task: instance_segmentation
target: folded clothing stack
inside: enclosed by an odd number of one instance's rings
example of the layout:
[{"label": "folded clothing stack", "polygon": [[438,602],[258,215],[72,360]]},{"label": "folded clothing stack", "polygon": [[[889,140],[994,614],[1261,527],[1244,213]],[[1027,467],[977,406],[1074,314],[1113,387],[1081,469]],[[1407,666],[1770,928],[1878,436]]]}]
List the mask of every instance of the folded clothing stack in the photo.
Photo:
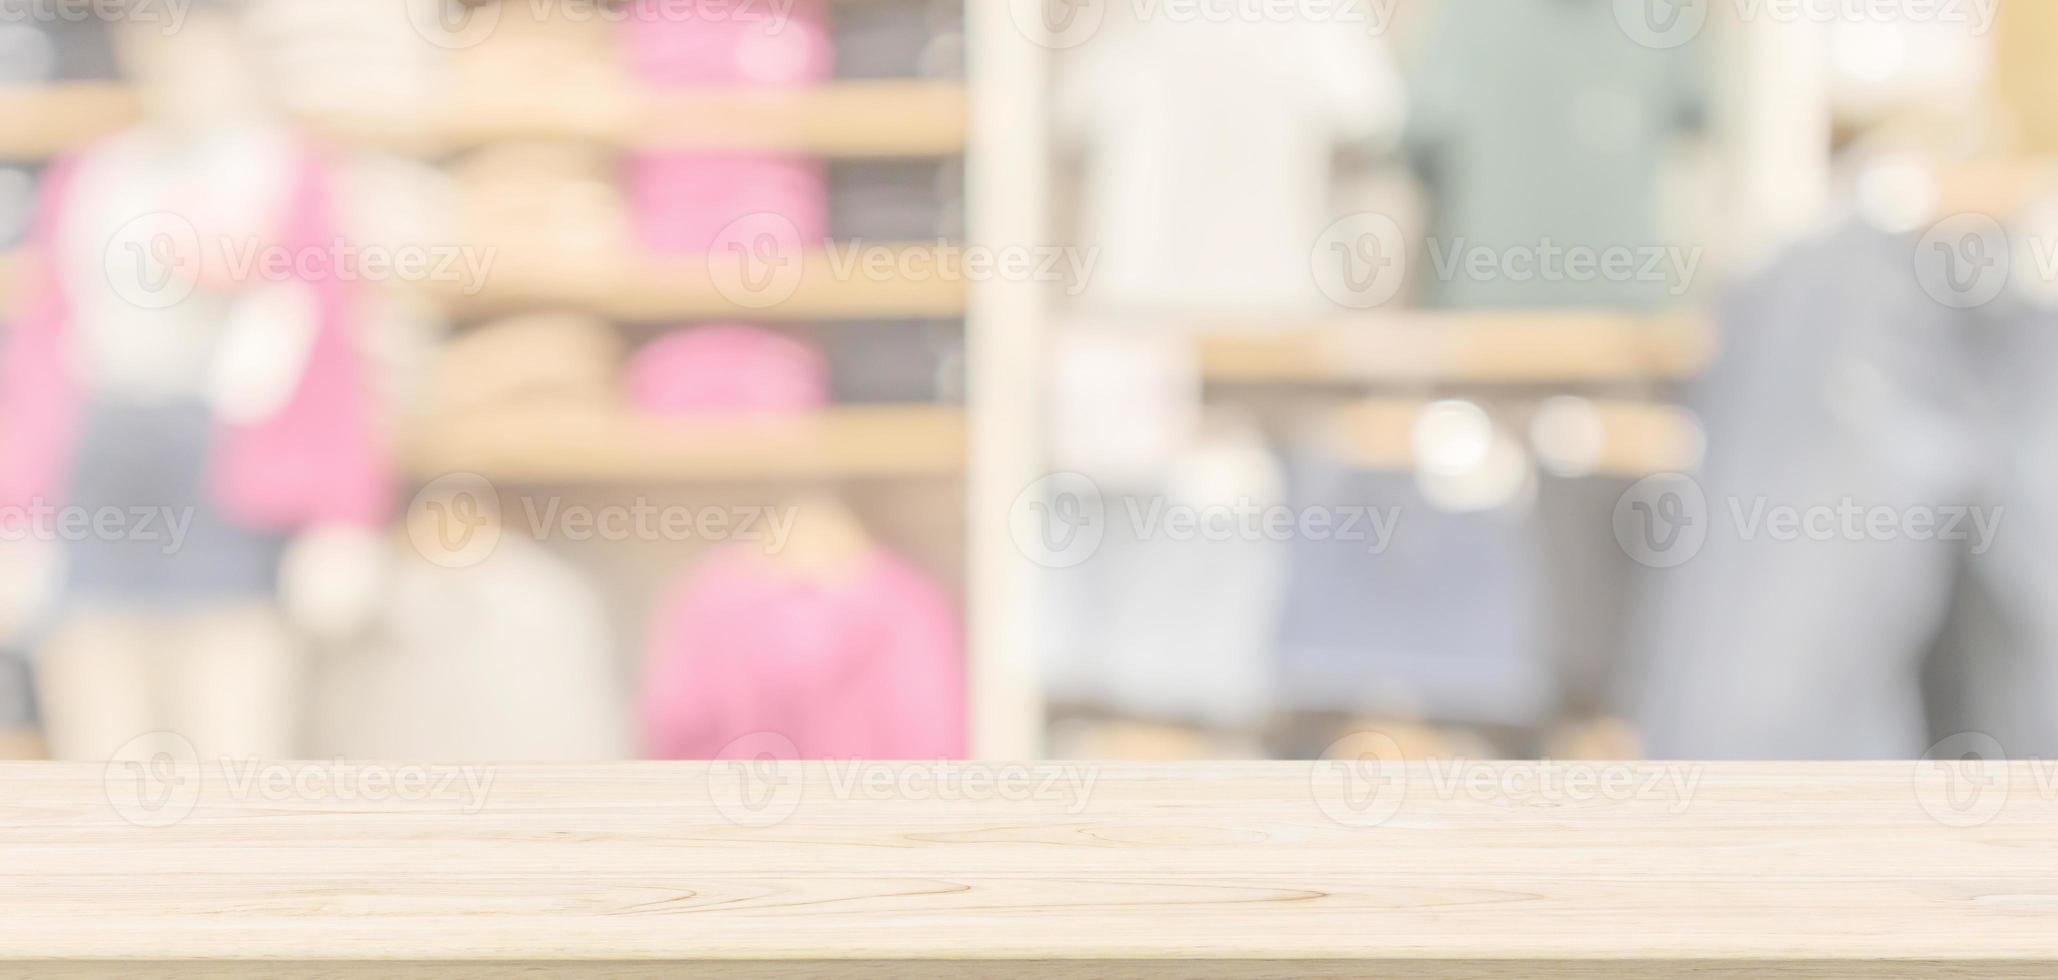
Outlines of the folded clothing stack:
[{"label": "folded clothing stack", "polygon": [[0,0],[0,84],[40,84],[56,82],[107,80],[117,77],[117,67],[104,20],[77,11],[73,16],[48,16],[54,6],[45,0]]},{"label": "folded clothing stack", "polygon": [[730,0],[674,0],[669,3],[631,3],[622,34],[626,62],[633,76],[643,84],[664,88],[743,86],[783,87],[815,84],[829,79],[834,57],[829,40],[826,11],[821,0],[798,0],[782,13],[776,5],[740,4]]},{"label": "folded clothing stack", "polygon": [[307,116],[356,116],[371,112],[401,115],[425,109],[441,91],[450,50],[423,35],[424,26],[436,24],[440,0],[254,0],[248,17],[249,44],[272,99],[291,113]]},{"label": "folded clothing stack", "polygon": [[0,166],[0,249],[10,249],[20,246],[26,238],[34,217],[37,173],[25,166]]},{"label": "folded clothing stack", "polygon": [[677,331],[646,344],[632,359],[627,372],[628,397],[637,410],[656,415],[734,414],[798,415],[818,408],[828,401],[828,370],[820,354],[810,346],[781,334],[747,326],[719,325]]},{"label": "folded clothing stack", "polygon": [[[774,227],[781,251],[818,244],[828,236],[826,175],[821,161],[781,154],[659,151],[638,154],[628,162],[627,181],[639,242],[655,251],[686,253],[718,252],[740,227]],[[776,89],[806,87],[828,80],[833,62],[825,9],[820,0],[802,0],[784,12],[721,0],[683,0],[671,3],[633,3],[622,31],[625,60],[636,83],[660,89],[757,88]]]},{"label": "folded clothing stack", "polygon": [[829,233],[838,240],[911,241],[961,240],[964,236],[963,171],[959,161],[895,160],[887,161],[840,161],[829,167]]},{"label": "folded clothing stack", "polygon": [[457,182],[458,224],[467,240],[501,243],[505,252],[618,254],[628,240],[628,219],[610,158],[598,149],[571,145],[507,144],[474,151],[452,168]]},{"label": "folded clothing stack", "polygon": [[837,76],[852,79],[921,78],[956,78],[963,74],[964,56],[963,4],[954,0],[872,0],[840,7],[835,18],[833,37]]},{"label": "folded clothing stack", "polygon": [[584,315],[539,313],[498,320],[464,333],[445,346],[432,383],[431,401],[434,412],[456,414],[535,404],[603,406],[615,403],[624,348],[616,329],[604,322]]},{"label": "folded clothing stack", "polygon": [[657,252],[688,253],[722,252],[728,248],[755,249],[760,232],[781,256],[821,244],[827,237],[828,193],[821,161],[773,154],[707,154],[660,152],[640,154],[627,161],[627,182],[637,240],[644,247]]}]

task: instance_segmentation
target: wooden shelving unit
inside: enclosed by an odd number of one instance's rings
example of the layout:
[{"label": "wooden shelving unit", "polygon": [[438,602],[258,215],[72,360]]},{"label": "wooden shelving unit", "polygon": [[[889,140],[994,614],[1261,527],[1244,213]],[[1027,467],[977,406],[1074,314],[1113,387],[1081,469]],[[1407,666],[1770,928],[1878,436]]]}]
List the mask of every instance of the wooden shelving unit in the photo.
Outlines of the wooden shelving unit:
[{"label": "wooden shelving unit", "polygon": [[134,94],[121,85],[110,83],[70,83],[46,86],[20,86],[0,85],[0,160],[40,160],[77,148],[120,129],[135,118],[139,110]]},{"label": "wooden shelving unit", "polygon": [[[1587,403],[1600,437],[1588,469],[1594,475],[1635,478],[1690,469],[1699,463],[1704,441],[1703,432],[1690,414],[1674,406],[1657,403],[1619,400],[1593,400]],[[1421,413],[1432,401],[1412,398],[1372,398],[1353,401],[1336,408],[1328,420],[1329,447],[1339,458],[1368,469],[1408,470],[1416,463],[1414,432]],[[1527,412],[1516,412],[1517,421],[1527,421]]]},{"label": "wooden shelving unit", "polygon": [[[622,320],[739,318],[761,320],[961,317],[966,312],[967,282],[941,274],[905,278],[872,276],[851,255],[818,248],[796,257],[797,273],[768,269],[744,270],[739,261],[719,256],[662,256],[643,254],[566,254],[509,248],[495,256],[483,289],[470,295],[447,283],[432,289],[459,316],[479,316],[540,307],[571,307]],[[935,243],[864,244],[865,252],[935,252]]]},{"label": "wooden shelving unit", "polygon": [[674,420],[636,415],[622,409],[599,407],[495,411],[470,416],[420,420],[406,427],[400,438],[402,460],[411,474],[426,481],[452,473],[475,473],[494,481],[521,484],[669,483],[896,478],[962,478],[967,459],[964,411],[950,405],[843,406],[796,418]]},{"label": "wooden shelving unit", "polygon": [[[481,288],[447,280],[418,284],[425,294],[438,299],[454,317],[484,317],[539,308],[575,309],[623,321],[737,319],[767,321],[888,318],[901,319],[941,319],[965,316],[970,285],[964,278],[941,274],[908,278],[871,276],[825,249],[816,249],[796,257],[799,275],[753,288],[719,257],[505,251],[495,254]],[[11,300],[23,255],[0,252],[0,309]],[[934,243],[866,244],[865,248],[895,253],[935,250]]]},{"label": "wooden shelving unit", "polygon": [[[572,140],[633,149],[766,151],[826,157],[914,157],[952,155],[966,150],[969,100],[963,84],[934,81],[853,81],[793,91],[757,92],[654,93],[626,86],[602,92],[555,89],[539,76],[536,93],[493,92],[446,105],[429,105],[402,112],[308,118],[300,121],[319,135],[357,145],[434,154],[510,140]],[[138,101],[124,86],[110,83],[72,83],[40,87],[0,87],[0,159],[37,160],[84,145],[135,121]]]},{"label": "wooden shelving unit", "polygon": [[1200,367],[1206,381],[1227,384],[1277,384],[1403,382],[1505,384],[1668,380],[1697,374],[1712,354],[1713,339],[1704,321],[1688,316],[1636,316],[1590,311],[1540,312],[1424,312],[1389,313],[1308,324],[1230,324],[1203,328],[1199,345]]}]

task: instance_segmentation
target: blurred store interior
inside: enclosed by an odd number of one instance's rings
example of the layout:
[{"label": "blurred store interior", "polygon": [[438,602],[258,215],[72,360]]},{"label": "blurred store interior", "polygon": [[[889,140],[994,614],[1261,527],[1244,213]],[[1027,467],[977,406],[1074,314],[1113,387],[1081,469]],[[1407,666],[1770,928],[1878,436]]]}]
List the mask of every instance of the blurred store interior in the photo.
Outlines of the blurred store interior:
[{"label": "blurred store interior", "polygon": [[1695,0],[0,0],[0,756],[94,761],[137,755],[531,761],[766,758],[1913,758],[1968,732],[1983,752],[2058,757],[2058,243],[2058,6],[2038,0],[1770,4]]}]

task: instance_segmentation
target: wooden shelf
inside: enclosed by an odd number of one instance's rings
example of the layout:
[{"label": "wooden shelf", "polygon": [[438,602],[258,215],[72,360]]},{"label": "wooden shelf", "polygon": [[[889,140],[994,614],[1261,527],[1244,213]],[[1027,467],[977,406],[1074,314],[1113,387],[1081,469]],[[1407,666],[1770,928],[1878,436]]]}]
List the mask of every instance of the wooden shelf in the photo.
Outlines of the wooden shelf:
[{"label": "wooden shelf", "polygon": [[[658,93],[625,89],[582,93],[542,86],[538,98],[511,92],[407,113],[311,118],[301,122],[319,135],[353,144],[420,153],[441,153],[506,140],[575,140],[633,149],[765,151],[827,157],[933,157],[963,153],[968,138],[968,99],[963,84],[944,81],[853,81],[791,91],[750,90]],[[139,107],[126,87],[109,83],[69,83],[42,87],[0,87],[0,159],[34,160],[77,148],[134,122]]]},{"label": "wooden shelf", "polygon": [[[862,262],[852,263],[850,254],[817,249],[799,257],[798,275],[788,280],[767,274],[756,289],[717,257],[553,253],[507,247],[495,255],[483,289],[471,296],[445,283],[434,290],[458,315],[483,316],[546,307],[571,307],[622,320],[741,318],[768,320],[895,318],[956,318],[966,313],[967,281],[939,274],[905,278],[867,275]],[[900,255],[912,250],[936,251],[934,244],[865,244],[866,255],[875,250]]]},{"label": "wooden shelf", "polygon": [[[2058,810],[2033,763],[1970,765],[1956,774],[1928,764],[1432,763],[1125,765],[759,764],[648,763],[574,767],[178,763],[0,766],[11,831],[0,842],[9,887],[0,890],[0,971],[9,975],[241,977],[750,977],[1308,978],[1640,980],[1782,978],[2029,980],[2058,972],[2058,851],[2050,841]],[[1970,792],[1976,826],[1952,805]]]},{"label": "wooden shelf", "polygon": [[77,149],[134,121],[139,110],[136,98],[126,87],[111,83],[69,83],[47,86],[0,85],[0,160],[39,160]]},{"label": "wooden shelf", "polygon": [[[503,249],[494,254],[482,285],[474,290],[457,281],[426,282],[420,287],[456,317],[486,317],[546,308],[573,309],[623,321],[741,319],[764,321],[811,321],[840,319],[956,319],[966,315],[969,283],[962,275],[924,272],[910,277],[870,275],[863,261],[824,249],[799,255],[796,277],[765,279],[756,289],[739,277],[737,270],[707,256],[660,256],[644,254],[550,253],[543,250]],[[23,255],[0,252],[0,310],[10,302]],[[935,253],[934,244],[867,243],[862,254],[902,255],[918,250]]]},{"label": "wooden shelf", "polygon": [[646,417],[611,408],[496,410],[463,417],[424,421],[409,428],[401,440],[401,456],[412,475],[425,480],[452,473],[475,473],[500,482],[545,484],[648,483],[821,479],[961,477],[967,460],[965,422],[961,408],[938,405],[841,406],[804,418],[682,420]]},{"label": "wooden shelf", "polygon": [[1202,330],[1200,366],[1208,382],[1235,384],[1418,382],[1510,384],[1665,380],[1691,376],[1702,368],[1713,350],[1707,325],[1689,316],[1643,317],[1576,312],[1400,313],[1285,327],[1223,325]]},{"label": "wooden shelf", "polygon": [[[1664,472],[1684,472],[1698,466],[1706,438],[1691,414],[1674,406],[1644,402],[1599,399],[1586,401],[1598,440],[1581,471],[1603,476],[1638,478]],[[1428,399],[1374,398],[1353,401],[1336,409],[1328,422],[1329,448],[1340,458],[1358,467],[1386,470],[1410,470],[1416,462],[1414,431],[1422,410],[1432,404]],[[1527,405],[1503,414],[1503,424],[1516,423],[1519,437],[1534,415]]]}]

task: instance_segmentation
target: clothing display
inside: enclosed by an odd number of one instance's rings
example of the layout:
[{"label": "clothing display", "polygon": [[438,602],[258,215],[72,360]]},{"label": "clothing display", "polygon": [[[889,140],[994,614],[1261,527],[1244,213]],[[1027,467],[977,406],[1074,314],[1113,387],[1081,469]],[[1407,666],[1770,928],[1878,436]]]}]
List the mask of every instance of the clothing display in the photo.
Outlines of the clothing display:
[{"label": "clothing display", "polygon": [[965,391],[964,329],[959,321],[856,321],[826,325],[820,333],[828,361],[833,402],[842,403],[892,403],[961,402]]},{"label": "clothing display", "polygon": [[963,169],[960,162],[894,161],[837,161],[828,170],[830,210],[829,233],[839,241],[862,240],[874,242],[906,241],[935,243],[938,239],[956,241],[964,238]]},{"label": "clothing display", "polygon": [[456,414],[538,404],[605,405],[618,402],[624,351],[623,341],[614,326],[587,315],[538,313],[500,319],[467,331],[444,345],[436,368],[428,402],[430,411]]},{"label": "clothing display", "polygon": [[543,106],[560,107],[576,116],[590,115],[592,107],[619,98],[626,83],[617,37],[620,17],[583,2],[488,4],[459,20],[448,17],[460,4],[447,5],[441,18],[426,20],[422,24],[456,24],[458,33],[429,42],[451,50],[451,93],[459,105],[495,104],[511,92],[536,91],[539,84],[538,66],[549,66],[547,94],[532,111],[547,111]]},{"label": "clothing display", "polygon": [[435,94],[445,89],[448,49],[422,36],[423,25],[438,24],[442,0],[250,0],[243,24],[270,99],[292,114],[313,117],[346,117],[363,114],[367,106],[386,107],[388,112],[426,109]]},{"label": "clothing display", "polygon": [[1058,137],[1082,162],[1079,246],[1098,250],[1099,264],[1082,302],[1102,312],[1278,316],[1332,310],[1310,273],[1311,252],[1326,228],[1342,216],[1333,199],[1333,164],[1340,150],[1397,135],[1405,101],[1399,78],[1381,37],[1334,17],[1182,19],[1161,16],[1128,23],[1114,4],[1098,37],[1072,52],[1059,69],[1054,107]]},{"label": "clothing display", "polygon": [[21,733],[36,730],[38,723],[32,668],[26,656],[19,651],[0,650],[0,741]]},{"label": "clothing display", "polygon": [[632,357],[625,376],[630,403],[640,411],[655,415],[732,414],[799,414],[818,408],[827,402],[827,368],[819,352],[796,339],[761,329],[734,325],[703,327],[678,331],[648,343]]},{"label": "clothing display", "polygon": [[106,21],[74,5],[67,15],[60,6],[58,16],[49,16],[53,6],[45,0],[0,0],[0,84],[28,84],[104,80],[116,77],[116,67]]},{"label": "clothing display", "polygon": [[1631,664],[1624,638],[1634,603],[1635,564],[1613,535],[1615,506],[1634,481],[1598,475],[1571,477],[1545,475],[1539,479],[1536,513],[1541,553],[1548,574],[1541,576],[1551,661],[1555,662],[1567,709],[1574,711],[1614,710],[1622,707],[1616,681]]},{"label": "clothing display", "polygon": [[585,575],[522,535],[504,532],[486,559],[463,567],[444,567],[410,552],[398,556],[386,603],[367,643],[331,653],[316,666],[312,744],[315,756],[455,762],[522,760],[526,762],[614,761],[631,755],[629,703],[617,668],[601,593]]},{"label": "clothing display", "polygon": [[1255,732],[1272,711],[1270,650],[1277,635],[1289,546],[1285,535],[1266,533],[1266,516],[1284,510],[1283,473],[1256,433],[1242,426],[1225,427],[1171,462],[1163,485],[1146,494],[1109,494],[1101,501],[1104,536],[1092,556],[1077,566],[1045,570],[1045,591],[1054,608],[1045,619],[1045,687],[1056,702],[1153,721],[1205,725],[1214,730]]},{"label": "clothing display", "polygon": [[[2044,455],[2058,436],[2058,408],[2044,374],[2058,348],[2054,313],[2007,291],[1986,306],[1960,311],[1927,294],[1909,268],[1922,260],[1916,240],[1852,223],[1791,248],[1774,267],[1737,289],[1722,307],[1723,354],[1698,385],[1695,405],[1709,428],[1709,455],[1698,482],[1706,501],[1706,541],[1682,564],[1642,571],[1650,594],[1634,643],[1649,654],[1637,690],[1640,722],[1657,757],[1744,759],[1915,758],[1937,737],[1923,683],[1923,662],[1939,638],[1977,647],[1954,651],[1960,663],[1980,665],[1952,684],[1958,704],[1979,704],[1978,730],[1999,738],[2012,758],[2041,757],[2058,750],[2058,724],[2049,708],[2058,690],[2058,627],[2047,598],[2058,579],[2058,532],[2046,502],[2055,476]],[[1781,534],[1766,516],[1774,506],[1796,513],[1800,529]],[[1635,533],[1664,534],[1655,507]],[[1854,529],[1841,514],[1855,508],[1864,520]]]},{"label": "clothing display", "polygon": [[99,401],[84,407],[69,478],[67,503],[85,514],[144,514],[131,534],[84,534],[66,542],[67,602],[94,605],[190,606],[212,602],[262,602],[276,591],[285,538],[280,533],[243,528],[226,517],[207,491],[205,470],[218,429],[211,407],[199,402],[140,405]]},{"label": "clothing display", "polygon": [[836,7],[833,25],[836,76],[849,79],[956,78],[963,74],[964,44],[964,6],[956,0],[877,0],[868,3]]},{"label": "clothing display", "polygon": [[26,239],[33,221],[35,206],[37,174],[31,168],[16,166],[0,166],[0,249],[11,249],[20,246]]},{"label": "clothing display", "polygon": [[[1430,721],[1525,726],[1539,723],[1555,705],[1556,689],[1543,643],[1538,544],[1527,506],[1519,503],[1464,514],[1445,511],[1425,497],[1415,475],[1352,469],[1311,448],[1292,457],[1289,469],[1293,513],[1331,513],[1331,533],[1294,536],[1288,575],[1288,597],[1279,641],[1278,686],[1280,700],[1303,710],[1322,710]],[[1344,521],[1355,520],[1358,533],[1345,533]],[[1379,539],[1381,521],[1387,522],[1382,551]]]},{"label": "clothing display", "polygon": [[625,250],[632,237],[628,209],[611,156],[596,147],[523,143],[490,147],[469,153],[450,168],[456,184],[458,224],[468,238],[502,243],[505,250],[544,249],[559,252],[611,255]]},{"label": "clothing display", "polygon": [[[205,397],[217,416],[206,472],[212,499],[227,520],[250,529],[287,530],[322,522],[376,524],[388,511],[386,466],[371,429],[372,408],[353,344],[350,287],[332,267],[304,268],[291,308],[308,316],[298,346],[279,350],[277,309],[252,283],[213,284],[204,257],[170,258],[172,276],[191,268],[195,294],[161,309],[138,303],[106,274],[103,260],[116,231],[134,229],[133,218],[173,191],[159,175],[175,172],[168,162],[201,169],[274,155],[291,163],[283,169],[276,214],[265,214],[256,193],[230,204],[202,197],[189,200],[189,214],[224,222],[209,228],[226,235],[267,234],[283,248],[321,253],[335,236],[326,175],[314,157],[294,148],[232,142],[199,149],[192,158],[163,157],[143,135],[113,141],[88,156],[59,164],[46,176],[34,246],[44,257],[13,330],[0,383],[0,410],[12,437],[0,443],[0,501],[25,507],[98,491],[71,483],[87,408],[99,399]],[[260,346],[231,349],[240,322],[254,316],[268,330]],[[81,344],[92,354],[82,366],[74,353]]]},{"label": "clothing display", "polygon": [[769,255],[793,256],[802,249],[821,248],[828,235],[829,203],[824,163],[815,160],[777,155],[647,152],[627,159],[625,178],[639,243],[648,250],[671,253],[728,253],[734,249],[753,259]]},{"label": "clothing display", "polygon": [[835,54],[828,37],[827,13],[823,0],[795,0],[776,11],[774,5],[739,4],[729,0],[672,0],[667,3],[631,3],[621,31],[626,61],[632,74],[643,84],[665,88],[737,85],[770,87],[815,84],[829,79]]},{"label": "clothing display", "polygon": [[749,546],[732,546],[708,556],[669,591],[655,616],[644,686],[643,720],[646,750],[659,759],[716,759],[741,738],[769,734],[788,739],[802,759],[928,760],[962,758],[966,752],[963,642],[955,604],[926,576],[896,556],[876,550],[840,569],[797,571]]},{"label": "clothing display", "polygon": [[[1675,48],[1647,47],[1624,30],[1611,0],[1514,0],[1490,4],[1438,3],[1424,51],[1410,80],[1409,145],[1430,200],[1429,260],[1460,261],[1480,249],[1503,260],[1556,248],[1651,250],[1677,243],[1659,227],[1659,182],[1674,139],[1701,126],[1706,98],[1700,40]],[[1469,308],[1506,308],[1619,306],[1645,308],[1680,302],[1669,290],[1687,285],[1648,277],[1554,275],[1511,267],[1508,275],[1438,274],[1421,278],[1430,305]]]}]

